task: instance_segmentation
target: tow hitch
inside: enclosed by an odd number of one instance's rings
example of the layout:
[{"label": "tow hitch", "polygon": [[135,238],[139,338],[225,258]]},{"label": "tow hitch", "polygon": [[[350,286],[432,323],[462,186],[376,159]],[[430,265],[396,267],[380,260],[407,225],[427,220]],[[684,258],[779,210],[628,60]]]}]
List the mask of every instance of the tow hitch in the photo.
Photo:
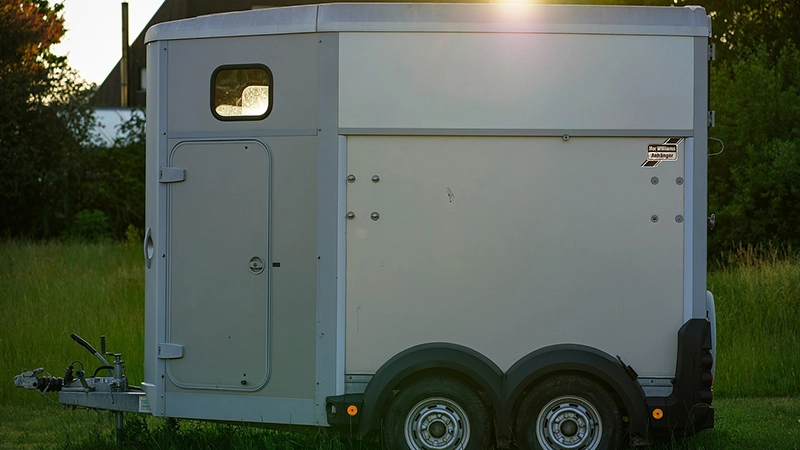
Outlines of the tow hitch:
[{"label": "tow hitch", "polygon": [[[123,427],[123,412],[150,413],[146,395],[138,388],[129,386],[121,353],[106,352],[105,336],[101,336],[101,351],[99,352],[83,338],[73,333],[71,337],[98,359],[103,364],[96,368],[91,376],[87,376],[82,362],[76,360],[69,364],[63,377],[39,376],[45,373],[44,367],[24,372],[14,377],[15,386],[30,390],[38,390],[43,394],[47,392],[58,392],[58,400],[63,406],[82,407],[92,409],[113,411],[115,415],[115,424],[118,440]],[[115,357],[112,365],[102,355]],[[104,370],[108,376],[97,376]],[[76,370],[75,365],[81,367]]]}]

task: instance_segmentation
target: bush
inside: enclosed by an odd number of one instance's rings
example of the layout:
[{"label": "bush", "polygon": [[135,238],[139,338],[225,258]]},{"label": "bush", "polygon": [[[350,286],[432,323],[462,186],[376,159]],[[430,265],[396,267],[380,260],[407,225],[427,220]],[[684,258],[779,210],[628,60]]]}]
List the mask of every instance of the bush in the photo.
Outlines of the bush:
[{"label": "bush", "polygon": [[774,243],[800,248],[796,224],[800,218],[800,108],[800,51],[788,44],[776,58],[762,46],[734,61],[723,62],[712,68],[712,108],[717,111],[717,127],[710,130],[710,136],[724,140],[725,152],[709,159],[709,213],[716,213],[718,227],[709,237],[709,248],[711,256],[731,251],[738,246]]},{"label": "bush", "polygon": [[66,238],[82,241],[92,241],[103,240],[111,238],[110,224],[107,216],[104,212],[97,210],[81,210],[75,217],[66,234]]}]

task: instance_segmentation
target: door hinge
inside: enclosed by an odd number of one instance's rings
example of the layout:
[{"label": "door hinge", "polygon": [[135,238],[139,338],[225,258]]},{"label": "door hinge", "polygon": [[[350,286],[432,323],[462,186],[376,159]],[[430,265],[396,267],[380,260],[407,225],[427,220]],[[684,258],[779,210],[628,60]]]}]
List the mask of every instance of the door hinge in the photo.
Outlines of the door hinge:
[{"label": "door hinge", "polygon": [[185,180],[185,169],[172,167],[161,167],[159,173],[159,183],[169,183],[180,182]]},{"label": "door hinge", "polygon": [[184,347],[182,345],[169,343],[158,343],[158,352],[157,359],[178,359],[183,357],[183,351]]},{"label": "door hinge", "polygon": [[716,59],[716,53],[715,48],[716,50],[715,44],[710,44],[708,47],[708,61],[715,61]]},{"label": "door hinge", "polygon": [[712,111],[708,111],[707,120],[707,128],[711,128],[715,127],[715,110],[710,110]]}]

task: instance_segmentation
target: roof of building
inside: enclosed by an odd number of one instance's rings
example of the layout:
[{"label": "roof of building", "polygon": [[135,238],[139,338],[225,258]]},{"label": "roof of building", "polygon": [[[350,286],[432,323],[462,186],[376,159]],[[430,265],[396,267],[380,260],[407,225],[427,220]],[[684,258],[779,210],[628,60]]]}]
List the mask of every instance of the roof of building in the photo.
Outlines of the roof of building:
[{"label": "roof of building", "polygon": [[[280,6],[291,0],[165,0],[144,28],[129,46],[129,63],[128,106],[144,107],[146,103],[146,53],[144,41],[145,32],[151,26],[158,23],[215,13],[240,10],[246,10],[263,5]],[[94,97],[94,101],[97,106],[108,107],[118,107],[122,104],[121,97],[121,67],[119,61],[100,86]],[[130,6],[136,8],[135,3]]]}]

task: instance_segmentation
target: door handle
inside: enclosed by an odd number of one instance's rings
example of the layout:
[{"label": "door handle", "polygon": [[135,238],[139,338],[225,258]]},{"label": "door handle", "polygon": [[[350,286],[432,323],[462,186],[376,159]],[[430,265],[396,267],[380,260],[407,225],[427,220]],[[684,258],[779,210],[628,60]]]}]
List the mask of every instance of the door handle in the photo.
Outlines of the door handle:
[{"label": "door handle", "polygon": [[144,249],[144,255],[146,268],[150,269],[151,265],[154,252],[154,245],[152,237],[152,231],[149,226],[146,230],[143,243]]},{"label": "door handle", "polygon": [[255,256],[250,259],[249,264],[249,269],[255,276],[263,272],[265,266],[264,261],[261,257]]}]

